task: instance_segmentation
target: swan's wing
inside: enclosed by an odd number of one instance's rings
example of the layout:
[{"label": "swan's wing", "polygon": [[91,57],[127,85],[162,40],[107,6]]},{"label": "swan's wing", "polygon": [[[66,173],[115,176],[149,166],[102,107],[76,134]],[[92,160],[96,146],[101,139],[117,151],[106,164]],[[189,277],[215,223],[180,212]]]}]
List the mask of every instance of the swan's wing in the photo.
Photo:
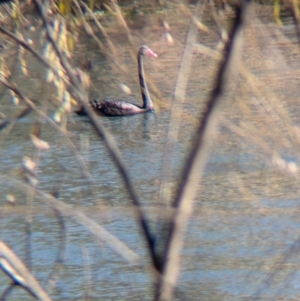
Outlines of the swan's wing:
[{"label": "swan's wing", "polygon": [[95,110],[99,111],[108,116],[120,116],[127,115],[136,114],[144,112],[145,111],[141,108],[133,104],[123,101],[119,100],[115,100],[109,101],[105,100],[100,102],[96,100],[94,100],[91,104],[91,105]]}]

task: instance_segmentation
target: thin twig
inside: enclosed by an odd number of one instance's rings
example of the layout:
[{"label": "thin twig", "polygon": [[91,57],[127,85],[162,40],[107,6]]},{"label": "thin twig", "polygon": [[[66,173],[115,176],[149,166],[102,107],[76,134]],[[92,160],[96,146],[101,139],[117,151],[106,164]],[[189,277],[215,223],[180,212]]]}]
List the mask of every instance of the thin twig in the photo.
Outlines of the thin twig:
[{"label": "thin twig", "polygon": [[24,109],[13,117],[9,119],[1,119],[0,122],[0,130],[2,130],[8,126],[9,125],[16,122],[20,119],[23,118],[29,114],[32,110],[32,108],[31,107],[27,105]]},{"label": "thin twig", "polygon": [[[184,50],[181,61],[175,86],[174,98],[172,104],[166,140],[162,162],[162,169],[160,177],[159,198],[159,202],[164,205],[167,205],[170,200],[170,192],[169,183],[171,175],[171,163],[172,155],[180,127],[180,122],[177,121],[181,119],[181,107],[185,100],[185,94],[188,83],[190,70],[192,62],[193,54],[198,32],[198,28],[194,21],[194,17],[196,16],[201,20],[201,15],[205,5],[200,1],[198,1],[194,14],[191,16],[189,28],[187,34]],[[156,250],[158,256],[163,257],[164,247],[165,246],[170,229],[170,221],[161,219],[156,228],[157,235]],[[162,269],[162,264],[159,268]]]},{"label": "thin twig", "polygon": [[[97,27],[103,35],[105,38],[109,47],[110,51],[107,51],[101,42],[93,32],[91,32],[92,34],[92,38],[97,42],[100,47],[101,51],[113,59],[114,59],[117,54],[116,48],[114,46],[104,28],[87,5],[82,1],[80,0],[80,3],[83,8],[88,12],[92,19],[95,23]],[[85,25],[86,26],[90,27],[90,26],[86,21],[79,5],[77,1],[73,0],[77,8],[81,18]],[[91,27],[90,30],[92,30]]]},{"label": "thin twig", "polygon": [[22,287],[27,291],[33,296],[38,299],[42,301],[53,301],[49,296],[43,289],[35,278],[23,263],[8,246],[4,243],[0,241],[0,267],[12,280],[16,284]]},{"label": "thin twig", "polygon": [[122,155],[113,138],[106,130],[91,108],[88,104],[87,95],[80,86],[70,66],[57,45],[52,33],[53,31],[47,20],[47,16],[44,8],[39,0],[34,0],[38,11],[43,21],[45,29],[46,29],[48,38],[60,60],[61,64],[69,77],[73,87],[72,88],[80,103],[85,110],[96,132],[103,140],[113,161],[117,167],[119,172],[122,177],[131,199],[136,208],[148,248],[154,268],[158,268],[158,262],[154,248],[154,239],[151,233],[150,228],[147,222],[147,219],[141,208],[137,193],[132,183],[122,158]]},{"label": "thin twig", "polygon": [[131,263],[137,263],[139,260],[139,256],[133,251],[118,239],[112,235],[101,226],[89,218],[80,211],[73,209],[71,205],[68,205],[58,200],[51,195],[46,193],[18,180],[11,178],[7,176],[0,176],[0,182],[5,183],[12,183],[16,189],[20,189],[22,191],[27,191],[27,189],[34,190],[36,198],[38,196],[40,200],[51,206],[63,214],[72,218],[87,228],[90,232],[94,234],[96,238],[108,244],[114,251],[120,255],[126,260]]},{"label": "thin twig", "polygon": [[14,284],[16,283],[11,283],[4,291],[0,297],[0,301],[4,301],[8,299],[7,298],[9,295],[13,290],[13,287],[14,289],[16,285]]},{"label": "thin twig", "polygon": [[[161,174],[161,183],[159,191],[159,198],[161,203],[165,203],[169,198],[167,185],[171,172],[171,155],[174,145],[177,140],[178,133],[180,126],[180,121],[179,123],[181,111],[179,106],[183,104],[185,100],[185,94],[188,83],[189,78],[189,74],[191,66],[194,49],[198,32],[198,28],[193,19],[193,16],[191,16],[191,20],[185,44],[185,48],[182,57],[175,86],[174,98],[172,106],[171,111],[170,121],[168,127],[168,131],[164,153],[163,162],[163,166]],[[205,6],[199,0],[195,10],[194,16],[200,16]]]},{"label": "thin twig", "polygon": [[56,67],[52,66],[52,64],[46,59],[41,55],[27,43],[24,39],[19,37],[1,25],[0,26],[0,31],[2,32],[17,42],[17,44],[22,46],[24,48],[29,51],[42,63],[48,68],[52,70],[55,75],[56,76],[64,81],[64,83],[68,86],[70,86],[70,84],[66,77],[61,77]]},{"label": "thin twig", "polygon": [[67,240],[66,229],[65,223],[60,211],[55,208],[53,208],[54,211],[58,221],[58,223],[60,227],[59,236],[59,245],[57,257],[55,261],[54,269],[53,270],[49,276],[48,284],[48,288],[47,290],[49,294],[55,286],[57,280],[59,276],[59,273],[60,269],[64,262],[65,258],[66,249],[67,243],[66,245]]},{"label": "thin twig", "polygon": [[84,160],[73,143],[70,139],[54,121],[50,118],[43,112],[37,108],[37,107],[30,99],[23,95],[19,89],[13,85],[9,83],[4,79],[0,77],[0,83],[1,83],[11,90],[21,98],[30,108],[30,109],[34,111],[42,117],[46,119],[49,123],[63,135],[66,142],[72,149],[78,161],[81,165],[83,169],[83,171],[86,177],[90,180],[91,184],[95,185],[94,184],[94,181]]},{"label": "thin twig", "polygon": [[[274,268],[270,270],[272,271],[262,283],[259,289],[253,294],[252,299],[257,300],[270,285],[272,281],[276,276],[278,273],[282,271],[284,264],[288,261],[292,261],[292,255],[297,255],[299,254],[300,246],[300,235],[294,242],[284,255],[282,259],[277,263],[275,268]],[[275,299],[278,300],[278,299],[279,298]]]},{"label": "thin twig", "polygon": [[117,4],[117,1],[115,0],[110,0],[111,3],[116,14],[117,19],[120,24],[124,30],[131,45],[132,48],[134,44],[134,41],[129,29],[124,19],[122,12],[120,8]]},{"label": "thin twig", "polygon": [[173,291],[175,287],[179,272],[180,256],[188,221],[192,212],[193,202],[196,196],[198,186],[201,174],[205,166],[210,149],[211,149],[213,137],[218,127],[218,117],[220,113],[220,105],[224,87],[229,68],[233,62],[234,56],[238,55],[238,50],[240,43],[239,34],[243,26],[248,6],[248,2],[244,1],[241,5],[236,7],[236,16],[230,36],[229,42],[225,46],[224,57],[219,69],[216,79],[215,86],[207,103],[207,107],[200,123],[194,145],[188,159],[183,173],[181,182],[174,203],[174,207],[177,208],[173,221],[172,221],[168,239],[165,250],[165,254],[163,262],[164,264],[162,271],[162,281],[158,283],[156,295],[158,300],[168,300],[172,299]]},{"label": "thin twig", "polygon": [[292,11],[294,23],[298,40],[298,43],[300,43],[300,16],[299,5],[297,0],[288,0],[287,2],[289,3],[291,11]]}]

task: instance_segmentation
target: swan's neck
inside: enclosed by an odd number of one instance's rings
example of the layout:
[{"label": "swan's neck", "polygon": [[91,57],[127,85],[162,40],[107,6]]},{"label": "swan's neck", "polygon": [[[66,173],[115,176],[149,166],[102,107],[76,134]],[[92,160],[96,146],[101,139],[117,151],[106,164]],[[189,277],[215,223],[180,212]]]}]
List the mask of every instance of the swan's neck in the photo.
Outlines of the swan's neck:
[{"label": "swan's neck", "polygon": [[138,58],[139,77],[141,92],[143,100],[143,109],[146,109],[153,108],[153,104],[151,99],[149,93],[145,79],[144,73],[143,60],[143,55],[139,53]]}]

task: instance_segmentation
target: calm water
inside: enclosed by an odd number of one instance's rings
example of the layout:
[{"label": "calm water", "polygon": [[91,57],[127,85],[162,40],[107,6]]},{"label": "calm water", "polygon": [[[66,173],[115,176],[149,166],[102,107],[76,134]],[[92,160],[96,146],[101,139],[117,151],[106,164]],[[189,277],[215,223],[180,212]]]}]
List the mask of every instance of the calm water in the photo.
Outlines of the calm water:
[{"label": "calm water", "polygon": [[[221,126],[203,176],[191,221],[187,233],[182,258],[181,272],[176,296],[178,300],[294,300],[300,296],[298,244],[300,228],[298,188],[299,180],[298,174],[288,175],[276,171],[272,166],[272,151],[281,154],[284,159],[297,163],[299,157],[297,145],[288,135],[289,126],[297,126],[299,109],[295,100],[299,90],[292,78],[298,77],[297,63],[289,64],[290,53],[277,54],[281,50],[278,46],[272,54],[277,60],[276,71],[285,63],[285,69],[279,85],[277,78],[281,74],[263,66],[259,72],[261,82],[270,75],[270,88],[280,97],[286,92],[287,97],[280,98],[290,119],[277,124],[283,136],[287,135],[289,144],[285,144],[263,114],[266,103],[261,103],[259,110],[253,101],[250,114],[239,102],[254,99],[236,77],[239,86],[230,86],[227,98],[232,100],[235,105],[224,106],[224,118],[242,128],[244,122],[249,124],[247,136],[239,135],[230,128]],[[16,123],[11,130],[1,131],[1,174],[20,179],[21,159],[26,156],[38,159],[38,189],[48,193],[57,193],[60,201],[73,205],[116,237],[139,256],[141,265],[130,263],[69,216],[64,218],[67,238],[64,265],[57,275],[56,286],[50,290],[54,300],[83,300],[88,293],[91,300],[153,300],[153,278],[147,268],[149,258],[139,226],[132,211],[129,196],[104,144],[97,136],[87,118],[70,115],[68,125],[68,137],[82,156],[94,181],[92,185],[64,136],[42,119],[41,138],[51,145],[50,150],[40,153],[35,150],[28,136],[38,118],[32,114]],[[133,18],[132,32],[138,44],[148,43],[160,56],[156,61],[146,59],[146,72],[160,93],[161,107],[156,113],[123,118],[99,117],[116,140],[143,205],[148,208],[153,230],[166,209],[159,201],[158,194],[161,180],[168,181],[173,196],[178,184],[182,168],[194,138],[195,127],[210,89],[216,64],[213,60],[194,54],[185,104],[182,108],[178,138],[170,155],[172,171],[168,179],[162,179],[161,171],[170,116],[170,103],[183,48],[188,22],[188,16],[177,17],[181,10],[175,10],[167,16],[175,43],[172,47],[166,44],[158,28],[158,20],[155,14]],[[31,256],[33,272],[44,287],[48,287],[49,276],[53,270],[58,251],[61,228],[50,206],[37,197],[30,208],[30,196],[17,185],[4,183],[0,185],[2,197],[1,208],[0,236],[26,263],[26,220],[31,218]],[[91,73],[93,84],[90,97],[124,98],[140,104],[139,90],[135,70],[130,78],[100,56],[96,46],[85,42],[75,50],[79,63],[87,50],[94,59],[94,67]],[[48,98],[42,92],[43,86],[38,80],[44,74],[36,63],[29,66],[33,79],[26,81],[16,70],[14,78],[28,94],[32,93],[42,101]],[[111,25],[110,32],[116,44],[124,48],[122,61],[128,70],[137,69],[123,38],[115,24],[105,20],[105,26]],[[256,70],[256,54],[265,58],[261,46],[267,47],[268,41],[263,44],[260,34],[258,46],[248,52],[249,66]],[[20,109],[11,105],[9,93],[3,89],[1,111],[10,116]],[[198,42],[212,48],[216,47],[217,35],[202,33]],[[132,88],[133,96],[124,96],[119,88],[119,83],[125,83]],[[22,289],[16,289],[8,300],[26,300]],[[14,194],[16,201],[16,207],[7,206],[5,199],[7,194]],[[7,277],[0,273],[0,295],[9,283]],[[50,117],[54,115],[50,105],[43,108]],[[253,141],[253,136],[260,138],[271,148],[263,147],[259,139]],[[145,22],[141,30],[138,25]]]}]

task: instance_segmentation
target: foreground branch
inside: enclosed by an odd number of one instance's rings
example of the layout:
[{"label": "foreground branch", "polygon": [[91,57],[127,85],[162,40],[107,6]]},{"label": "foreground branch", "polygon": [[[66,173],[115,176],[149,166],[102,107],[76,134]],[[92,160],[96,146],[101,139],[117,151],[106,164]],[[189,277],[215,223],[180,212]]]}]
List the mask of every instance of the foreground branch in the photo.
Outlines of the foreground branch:
[{"label": "foreground branch", "polygon": [[75,88],[80,86],[72,69],[65,58],[60,51],[53,37],[52,29],[47,19],[45,9],[39,0],[34,0],[35,3],[46,28],[48,37],[54,48],[61,62],[61,64],[67,73],[73,86],[73,89],[81,105],[82,105],[99,137],[103,139],[111,157],[116,165],[124,181],[132,201],[135,206],[148,247],[154,268],[158,267],[158,261],[154,251],[154,238],[153,238],[145,215],[140,207],[140,203],[135,189],[131,182],[130,178],[122,158],[120,151],[111,135],[106,131],[104,127],[88,104],[87,94],[82,92],[84,90]]},{"label": "foreground branch", "polygon": [[171,226],[163,260],[162,277],[157,287],[157,300],[171,300],[174,288],[178,277],[180,260],[180,255],[189,218],[191,214],[194,200],[196,196],[200,176],[204,169],[208,156],[208,154],[211,149],[213,137],[217,129],[219,123],[220,107],[221,100],[229,69],[232,65],[235,56],[238,55],[238,49],[240,45],[240,33],[244,23],[249,2],[243,2],[241,5],[236,7],[236,16],[230,36],[224,52],[224,56],[217,75],[215,86],[207,103],[207,107],[200,123],[195,143],[189,157],[182,176],[182,180],[174,204],[177,209],[173,220]]},{"label": "foreground branch", "polygon": [[15,284],[21,286],[33,296],[38,299],[42,301],[53,301],[48,295],[43,289],[35,278],[23,263],[8,246],[4,243],[0,241],[0,267],[11,279]]},{"label": "foreground branch", "polygon": [[21,191],[27,191],[34,192],[34,195],[44,202],[49,205],[64,216],[68,216],[75,220],[87,228],[90,232],[94,234],[96,238],[106,243],[116,252],[120,255],[126,260],[131,263],[135,263],[139,261],[139,256],[118,239],[107,231],[101,226],[89,218],[81,212],[72,208],[72,206],[66,204],[60,201],[51,195],[44,192],[15,179],[5,176],[0,176],[0,182],[5,184],[9,183],[14,184],[15,188]]}]

